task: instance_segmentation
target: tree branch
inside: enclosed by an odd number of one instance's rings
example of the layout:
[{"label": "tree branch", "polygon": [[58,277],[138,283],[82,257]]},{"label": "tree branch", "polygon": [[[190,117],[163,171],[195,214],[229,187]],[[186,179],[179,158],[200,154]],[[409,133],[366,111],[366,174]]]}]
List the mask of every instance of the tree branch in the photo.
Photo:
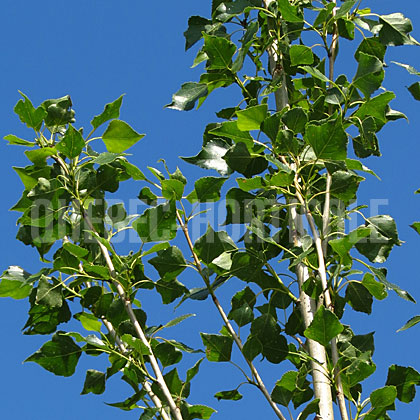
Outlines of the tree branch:
[{"label": "tree branch", "polygon": [[[153,392],[150,384],[146,379],[142,384],[145,390],[156,407],[159,411],[160,415],[163,420],[171,420],[170,418],[164,409],[161,401],[157,395]],[[101,318],[103,323],[108,330],[110,334],[117,344],[117,345],[122,353],[126,353],[126,346],[117,334],[112,325],[106,318]]]},{"label": "tree branch", "polygon": [[[333,410],[332,403],[331,384],[329,379],[326,352],[325,348],[320,344],[312,340],[308,339],[309,352],[313,360],[311,361],[314,392],[319,401],[320,416],[324,420],[333,420]],[[282,56],[277,54],[278,46],[275,40],[268,50],[270,66],[273,77],[280,77],[276,72],[281,71],[281,76],[282,80],[281,87],[275,93],[277,111],[279,111],[288,105],[287,79],[283,67],[283,63]],[[316,302],[303,292],[302,286],[309,277],[307,268],[303,263],[299,263],[296,268],[296,272],[298,280],[300,295],[299,299],[301,303],[300,307],[306,329],[312,321],[317,308]],[[293,226],[292,233],[292,238],[295,246],[301,246],[300,237],[304,235],[301,215],[297,211],[297,204],[296,200],[292,200],[289,212],[291,222]],[[273,0],[263,0],[267,9]]]},{"label": "tree branch", "polygon": [[251,371],[255,379],[257,387],[258,387],[277,416],[281,420],[287,420],[276,404],[272,399],[271,396],[253,363],[247,359],[243,353],[243,345],[241,340],[236,333],[225,313],[216,295],[208,283],[208,281],[203,272],[200,261],[196,253],[188,230],[188,226],[183,221],[181,216],[177,210],[176,214],[178,222],[183,232],[193,257],[195,265],[206,284],[208,288],[214,304],[216,307],[225,325],[243,356]]},{"label": "tree branch", "polygon": [[[110,274],[118,293],[124,304],[127,313],[137,335],[148,350],[150,354],[148,355],[150,363],[155,374],[157,383],[165,397],[172,414],[176,420],[183,420],[180,410],[176,405],[167,386],[160,368],[149,342],[146,337],[134,313],[131,302],[125,293],[124,289],[118,281],[115,281],[117,277],[114,266],[107,249],[98,239],[97,242],[108,267]],[[83,207],[80,207],[84,219],[90,230],[94,232],[96,231],[89,217]]]}]

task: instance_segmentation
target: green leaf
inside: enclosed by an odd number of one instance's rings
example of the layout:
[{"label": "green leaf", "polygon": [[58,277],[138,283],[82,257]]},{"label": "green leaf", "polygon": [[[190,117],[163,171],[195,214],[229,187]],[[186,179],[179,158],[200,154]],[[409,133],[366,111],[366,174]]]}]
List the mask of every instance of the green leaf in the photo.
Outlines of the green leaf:
[{"label": "green leaf", "polygon": [[189,163],[193,164],[205,169],[214,169],[218,172],[223,176],[228,175],[232,172],[223,158],[227,151],[231,146],[223,140],[213,140],[208,142],[196,156],[190,157],[180,157],[185,161]]},{"label": "green leaf", "polygon": [[[250,148],[254,145],[252,136],[247,131],[243,131],[239,126],[239,115],[238,117],[238,121],[226,121],[221,124],[210,130],[209,129],[209,134],[219,136],[226,137],[231,139],[236,142],[243,142]],[[239,112],[244,112],[242,111],[236,111]]]},{"label": "green leaf", "polygon": [[201,419],[206,420],[210,418],[215,411],[215,410],[210,407],[202,405],[194,405],[192,406],[188,406],[188,414],[190,419]]},{"label": "green leaf", "polygon": [[69,126],[60,142],[56,144],[56,149],[67,157],[73,159],[80,155],[85,145],[85,142],[80,132],[71,125]]},{"label": "green leaf", "polygon": [[49,99],[43,102],[41,105],[47,112],[47,115],[44,120],[46,126],[50,128],[53,132],[57,132],[59,127],[63,127],[69,123],[75,123],[75,117],[74,119],[75,112],[71,109],[72,103],[70,96],[66,94],[66,96],[60,98],[54,99]]},{"label": "green leaf", "polygon": [[320,124],[308,123],[306,127],[305,139],[312,147],[316,155],[319,159],[340,160],[345,160],[347,156],[347,136],[342,125],[341,120],[339,118]]},{"label": "green leaf", "polygon": [[188,383],[198,374],[199,368],[204,358],[202,358],[198,360],[193,367],[187,370],[186,379],[186,383]]},{"label": "green leaf", "polygon": [[259,337],[249,336],[243,347],[243,353],[246,358],[251,361],[259,354],[263,352],[263,346],[261,342],[258,338]]},{"label": "green leaf", "polygon": [[166,203],[148,209],[137,219],[133,223],[133,227],[137,232],[143,242],[158,242],[171,240],[175,238],[177,230],[175,207],[170,203]]},{"label": "green leaf", "polygon": [[111,221],[114,226],[115,224],[123,221],[127,218],[127,214],[123,203],[117,203],[108,208],[107,214]]},{"label": "green leaf", "polygon": [[298,9],[296,6],[292,6],[289,1],[290,0],[278,0],[278,7],[284,19],[289,22],[296,22],[298,23],[303,22],[303,16],[298,15]]},{"label": "green leaf", "polygon": [[385,285],[381,283],[376,281],[371,273],[366,273],[363,278],[362,283],[365,288],[369,291],[372,296],[379,300],[382,300],[386,298],[388,294]]},{"label": "green leaf", "polygon": [[386,112],[390,101],[395,98],[395,94],[392,92],[385,92],[375,97],[370,99],[361,105],[360,107],[353,115],[363,120],[366,118],[371,117],[373,118],[377,127],[375,131],[378,131],[387,123]]},{"label": "green leaf", "polygon": [[335,16],[335,18],[336,20],[340,18],[345,17],[350,11],[355,4],[356,4],[357,0],[346,0],[341,6],[341,7],[337,9]]},{"label": "green leaf", "polygon": [[405,367],[396,365],[392,365],[388,370],[388,374],[387,378],[386,385],[392,385],[396,387],[397,391],[397,398],[401,401],[407,403],[411,402],[414,398],[416,393],[415,386],[420,386],[420,374],[416,370],[411,367]]},{"label": "green leaf", "polygon": [[240,142],[231,147],[226,153],[223,158],[226,161],[230,168],[244,175],[249,178],[264,171],[268,165],[267,160],[261,156],[253,157],[249,151],[245,143]]},{"label": "green leaf", "polygon": [[159,252],[157,256],[149,260],[149,262],[158,272],[162,279],[168,280],[173,279],[183,272],[187,265],[186,261],[183,255],[181,250],[176,246],[172,246],[168,248]]},{"label": "green leaf", "polygon": [[243,398],[243,397],[236,388],[235,390],[223,391],[219,391],[213,396],[219,400],[228,400],[237,401]]},{"label": "green leaf", "polygon": [[321,344],[325,347],[329,344],[331,340],[343,331],[344,327],[340,322],[335,314],[321,305],[317,311],[312,322],[311,323],[304,333],[305,337],[316,341]]},{"label": "green leaf", "polygon": [[185,41],[185,50],[188,50],[190,48],[203,37],[202,32],[209,33],[216,31],[223,33],[227,31],[221,27],[220,23],[213,24],[212,21],[207,19],[200,16],[191,16],[188,21],[188,29],[184,33]]},{"label": "green leaf", "polygon": [[259,130],[262,123],[267,117],[268,104],[262,104],[250,107],[243,110],[237,111],[236,114],[238,118],[237,123],[237,127],[242,131]]},{"label": "green leaf", "polygon": [[122,155],[119,153],[117,153],[103,152],[96,157],[92,160],[92,163],[97,164],[100,166],[112,163],[113,162],[119,157]]},{"label": "green leaf", "polygon": [[35,142],[31,142],[20,138],[14,135],[10,134],[4,137],[5,140],[9,142],[8,145],[19,145],[23,146],[32,147],[36,145],[36,143]]},{"label": "green leaf", "polygon": [[176,318],[175,318],[164,325],[162,328],[167,328],[175,326],[187,319],[196,315],[194,314],[184,314],[186,315],[182,315]]},{"label": "green leaf", "polygon": [[315,399],[309,403],[301,413],[299,417],[299,420],[306,420],[310,414],[319,414],[319,399]]},{"label": "green leaf", "polygon": [[61,307],[63,303],[63,299],[62,294],[61,287],[59,287],[55,284],[51,284],[48,280],[48,278],[42,275],[39,281],[37,289],[36,298],[36,303],[42,305],[47,306],[52,308],[57,307]]},{"label": "green leaf", "polygon": [[386,50],[387,48],[379,41],[377,37],[372,38],[365,38],[360,44],[358,48],[355,53],[355,57],[358,62],[359,60],[359,53],[361,52],[371,56],[377,57],[383,63],[385,56]]},{"label": "green leaf", "polygon": [[254,314],[252,308],[248,303],[244,303],[243,305],[237,308],[231,310],[229,314],[228,315],[228,319],[234,320],[239,327],[240,327],[244,326],[253,321],[254,317]]},{"label": "green leaf", "polygon": [[233,64],[231,68],[232,73],[237,73],[242,69],[244,61],[248,53],[251,46],[252,46],[254,37],[258,33],[259,26],[258,22],[251,22],[248,26],[244,35],[241,40],[242,45]]},{"label": "green leaf", "polygon": [[138,354],[145,355],[149,355],[150,353],[150,349],[139,339],[129,334],[124,334],[120,337],[125,343],[135,350]]},{"label": "green leaf", "polygon": [[379,32],[379,40],[385,45],[393,46],[406,45],[420,45],[414,38],[409,35],[413,28],[410,19],[406,18],[400,13],[394,13],[387,15],[383,15],[379,17],[379,21],[382,26]]},{"label": "green leaf", "polygon": [[269,313],[263,313],[262,315],[254,320],[251,325],[251,334],[259,339],[262,345],[262,355],[267,358],[268,361],[272,363],[279,363],[286,358],[288,351],[287,340],[280,333],[280,329],[275,318]]},{"label": "green leaf", "polygon": [[420,82],[416,82],[408,87],[409,92],[412,94],[413,98],[417,100],[418,101],[420,101]]},{"label": "green leaf", "polygon": [[410,65],[393,61],[391,62],[397,65],[406,69],[409,73],[413,75],[420,76],[420,72],[418,72],[415,68]]},{"label": "green leaf", "polygon": [[29,281],[30,274],[18,266],[11,266],[1,275],[0,290],[0,297],[10,297],[14,299],[23,299],[29,296],[32,290],[32,285],[30,279]]},{"label": "green leaf", "polygon": [[415,316],[409,320],[405,325],[398,330],[396,331],[399,332],[400,332],[408,329],[412,327],[420,322],[420,316]]},{"label": "green leaf", "polygon": [[212,202],[220,200],[220,190],[224,183],[228,178],[212,177],[203,177],[196,181],[195,184],[196,199],[200,202]]},{"label": "green leaf", "polygon": [[58,332],[52,336],[52,340],[47,342],[37,351],[26,359],[25,362],[34,362],[56,375],[68,377],[74,374],[77,364],[82,352],[79,346],[77,346],[71,338],[63,335],[59,332]]},{"label": "green leaf", "polygon": [[279,381],[277,381],[275,386],[271,394],[273,401],[286,407],[288,406],[292,398],[294,392],[297,386],[296,382],[297,380],[298,372],[294,371],[290,371],[285,373]]},{"label": "green leaf", "polygon": [[112,102],[105,105],[103,112],[101,114],[94,117],[91,122],[92,128],[97,129],[101,125],[109,120],[119,118],[122,101],[124,95],[121,95],[119,98]]},{"label": "green leaf", "polygon": [[329,241],[329,243],[335,252],[342,258],[346,258],[349,252],[354,245],[361,240],[370,234],[370,229],[368,228],[360,227],[341,238]]},{"label": "green leaf", "polygon": [[369,259],[369,261],[381,263],[385,262],[388,257],[391,250],[394,245],[400,245],[396,225],[394,220],[391,216],[385,215],[379,215],[367,219],[364,225],[371,230],[370,236],[362,242],[358,242],[356,245],[357,250],[363,255]]},{"label": "green leaf", "polygon": [[[289,110],[283,115],[281,119],[285,123],[287,127],[295,133],[304,133],[306,124],[308,120],[307,114],[301,107],[296,107]],[[277,141],[278,136],[276,136]]]},{"label": "green leaf", "polygon": [[146,180],[146,178],[140,169],[138,168],[134,165],[130,163],[125,159],[120,157],[119,162],[126,170],[129,176],[131,176],[133,180]]},{"label": "green leaf", "polygon": [[163,197],[168,199],[169,200],[173,199],[176,200],[181,200],[183,195],[184,189],[185,184],[179,180],[175,179],[166,179],[161,181],[162,189],[162,195]]},{"label": "green leaf", "polygon": [[329,83],[330,81],[321,71],[316,68],[308,66],[300,66],[301,69],[308,73],[312,76],[326,83]]},{"label": "green leaf", "polygon": [[397,396],[397,390],[395,386],[385,386],[385,387],[378,389],[374,391],[370,394],[370,400],[372,407],[379,408],[384,408],[393,405]]},{"label": "green leaf", "polygon": [[177,349],[169,343],[163,342],[157,345],[154,349],[155,356],[159,359],[163,367],[167,367],[180,362],[183,356],[182,352]]},{"label": "green leaf", "polygon": [[381,85],[384,78],[383,64],[377,57],[366,54],[360,51],[358,57],[359,64],[356,75],[355,75],[352,84],[362,91],[365,96],[370,97]]},{"label": "green leaf", "polygon": [[220,256],[224,252],[229,251],[233,251],[238,250],[233,240],[223,231],[215,232],[210,225],[209,225],[205,234],[196,241],[194,245],[194,249],[201,261],[208,265],[215,259]]},{"label": "green leaf", "polygon": [[[414,222],[410,227],[414,229],[419,235],[420,233],[420,222]],[[416,191],[417,194],[420,190],[418,191]]]},{"label": "green leaf", "polygon": [[172,279],[168,280],[164,279],[165,280],[159,280],[156,284],[156,289],[161,296],[163,304],[167,304],[171,303],[175,300],[185,294],[188,293],[188,289],[181,283],[177,279]]},{"label": "green leaf", "polygon": [[210,64],[208,68],[212,70],[221,69],[227,69],[231,66],[232,58],[236,50],[236,46],[226,38],[205,34],[204,35],[204,50],[209,58]]},{"label": "green leaf", "polygon": [[290,56],[291,64],[292,66],[305,65],[310,65],[314,63],[314,57],[311,48],[308,47],[303,45],[292,45],[289,52]]},{"label": "green leaf", "polygon": [[207,84],[198,83],[194,82],[188,82],[183,84],[179,90],[172,96],[172,102],[164,107],[169,108],[181,111],[188,111],[194,108],[196,101],[200,98],[208,96],[208,91]]},{"label": "green leaf", "polygon": [[138,198],[147,205],[156,206],[157,202],[157,196],[151,191],[149,187],[143,187],[140,191]]},{"label": "green leaf", "polygon": [[257,0],[236,0],[235,2],[225,1],[219,1],[217,8],[213,13],[214,19],[219,20],[217,21],[225,22],[234,17],[248,11],[252,10],[253,6],[260,6],[260,2]]},{"label": "green leaf", "polygon": [[54,155],[58,152],[57,151],[55,147],[45,147],[40,149],[25,151],[25,154],[31,162],[38,166],[41,166],[45,164],[46,158],[47,158]]},{"label": "green leaf", "polygon": [[82,258],[86,257],[89,253],[89,250],[77,245],[70,242],[66,242],[63,244],[63,248],[74,256],[78,258]]},{"label": "green leaf", "polygon": [[121,153],[125,151],[131,147],[146,135],[140,134],[131,128],[128,124],[123,121],[119,120],[113,120],[109,124],[102,137],[104,143],[108,151],[112,153]]},{"label": "green leaf", "polygon": [[209,361],[214,362],[223,362],[230,361],[232,349],[233,341],[231,337],[220,335],[201,333],[200,334],[203,343],[206,348],[206,356]]},{"label": "green leaf", "polygon": [[373,298],[371,294],[367,288],[360,282],[352,281],[347,287],[345,297],[347,301],[355,311],[363,312],[369,314],[371,313]]},{"label": "green leaf", "polygon": [[380,282],[386,286],[386,288],[387,288],[394,291],[402,298],[413,303],[416,303],[416,300],[406,291],[402,289],[398,286],[390,282],[386,279],[386,273],[387,273],[386,269],[382,268],[377,268],[372,266],[368,267],[378,280]]},{"label": "green leaf", "polygon": [[81,313],[74,314],[74,318],[80,321],[83,327],[88,331],[93,331],[100,332],[102,324],[101,321],[99,321],[97,317],[91,314],[84,312],[79,312]]},{"label": "green leaf", "polygon": [[43,119],[47,116],[47,113],[41,105],[36,110],[33,106],[31,102],[28,97],[21,92],[18,92],[23,96],[24,100],[19,100],[14,109],[14,112],[19,116],[20,120],[24,123],[30,128],[32,128],[37,131],[41,128],[42,123]]},{"label": "green leaf", "polygon": [[89,369],[86,373],[85,381],[81,395],[92,393],[97,395],[102,394],[105,390],[105,384],[106,378],[105,374],[99,371],[93,369]]}]

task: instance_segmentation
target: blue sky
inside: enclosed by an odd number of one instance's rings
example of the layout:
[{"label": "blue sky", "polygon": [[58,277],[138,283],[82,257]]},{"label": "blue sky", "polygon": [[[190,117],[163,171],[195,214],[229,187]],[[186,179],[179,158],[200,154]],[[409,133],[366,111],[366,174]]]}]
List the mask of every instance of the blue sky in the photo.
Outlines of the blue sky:
[{"label": "blue sky", "polygon": [[[185,53],[183,33],[190,15],[209,16],[210,1],[155,2],[95,0],[53,1],[3,0],[0,29],[0,54],[2,66],[0,84],[1,137],[10,133],[25,137],[29,133],[12,111],[21,90],[37,105],[45,99],[70,94],[76,111],[77,125],[88,127],[91,117],[101,112],[105,104],[126,92],[121,117],[147,136],[132,149],[132,161],[141,168],[155,164],[158,159],[165,158],[172,170],[178,165],[190,180],[209,174],[178,160],[179,155],[192,156],[200,149],[204,125],[215,120],[214,112],[231,102],[230,91],[217,92],[197,111],[182,113],[162,108],[184,81],[197,81],[200,69],[190,69],[196,49]],[[368,177],[359,194],[359,204],[377,200],[385,200],[379,212],[395,217],[404,245],[393,250],[387,264],[390,280],[408,290],[420,301],[420,274],[417,267],[420,238],[408,226],[420,217],[420,197],[413,194],[420,186],[418,166],[420,122],[420,104],[414,102],[405,88],[417,79],[391,64],[392,60],[409,63],[420,69],[420,48],[401,47],[392,49],[387,57],[388,68],[385,86],[398,94],[391,106],[408,114],[410,123],[399,121],[382,130],[380,140],[383,158],[368,159],[367,163],[381,178]],[[122,400],[129,396],[129,388],[117,380],[111,381],[105,394],[100,396],[80,396],[86,368],[100,368],[101,360],[84,358],[79,365],[77,374],[70,378],[56,377],[33,363],[22,364],[23,360],[40,347],[46,337],[22,335],[20,331],[26,320],[27,302],[0,299],[0,331],[2,335],[0,389],[0,417],[20,420],[92,418],[137,419],[140,412],[123,412],[102,403]],[[375,331],[377,370],[366,389],[383,386],[388,366],[393,363],[420,369],[417,348],[420,342],[420,327],[401,333],[395,333],[410,317],[420,313],[419,308],[391,294],[388,300],[374,304],[373,316],[353,313],[346,321],[354,322],[354,330],[361,334]],[[36,251],[15,240],[17,214],[7,211],[21,195],[20,181],[10,166],[26,166],[26,158],[19,147],[7,147],[3,141],[0,145],[2,192],[0,224],[2,229],[0,269],[19,264],[29,271],[36,271],[39,265]],[[211,397],[216,391],[235,388],[239,378],[233,369],[207,362],[203,364],[190,402],[207,404],[220,411],[213,419],[244,418],[274,418],[255,390],[243,388],[245,398],[241,401],[220,403]],[[183,306],[176,313],[201,312],[198,316],[172,332],[192,345],[201,345],[196,331],[216,332],[222,323],[214,322],[215,310],[206,302],[198,307],[196,303]],[[414,26],[413,36],[420,40],[420,13],[416,1],[365,0],[364,4],[383,14],[399,11],[412,19]],[[418,399],[410,405],[399,404],[395,419],[412,418],[418,414]],[[159,314],[151,315],[151,321],[162,322],[173,316],[172,309],[159,307]],[[118,197],[125,200],[138,194],[139,185],[124,186]],[[271,365],[262,371],[270,385],[281,376]],[[160,301],[150,295],[143,304],[152,312]],[[336,75],[347,70],[351,62],[346,58],[337,65]],[[222,299],[240,285],[234,282],[221,291]],[[191,366],[195,359],[186,357],[186,366]],[[341,51],[346,55],[344,43]]]}]

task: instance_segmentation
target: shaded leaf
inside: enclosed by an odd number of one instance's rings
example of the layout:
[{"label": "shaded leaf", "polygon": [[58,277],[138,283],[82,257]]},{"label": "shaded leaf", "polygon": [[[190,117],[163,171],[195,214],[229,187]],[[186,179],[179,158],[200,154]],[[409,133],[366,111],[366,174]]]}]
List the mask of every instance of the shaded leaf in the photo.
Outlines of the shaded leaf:
[{"label": "shaded leaf", "polygon": [[86,371],[86,376],[82,392],[81,393],[82,395],[92,393],[97,395],[102,394],[105,390],[105,383],[106,379],[105,374],[99,371],[92,369]]},{"label": "shaded leaf", "polygon": [[200,333],[203,343],[206,348],[206,356],[209,361],[216,362],[223,362],[230,361],[231,354],[233,342],[233,339],[230,337],[222,335],[208,334],[204,333]]},{"label": "shaded leaf", "polygon": [[81,350],[70,337],[65,336],[58,332],[52,336],[51,341],[46,342],[39,350],[27,358],[24,362],[29,362],[31,361],[37,363],[45,369],[59,376],[70,376],[74,374],[78,360],[81,354]]},{"label": "shaded leaf", "polygon": [[220,401],[221,400],[228,400],[237,401],[243,398],[243,397],[236,388],[235,390],[225,391],[221,391],[217,392],[214,396],[216,398]]},{"label": "shaded leaf", "polygon": [[387,378],[386,385],[392,385],[396,387],[397,391],[397,398],[401,401],[407,403],[411,402],[414,398],[416,393],[415,386],[420,386],[420,374],[416,370],[411,367],[405,367],[396,365],[392,365],[388,370],[388,374]]}]

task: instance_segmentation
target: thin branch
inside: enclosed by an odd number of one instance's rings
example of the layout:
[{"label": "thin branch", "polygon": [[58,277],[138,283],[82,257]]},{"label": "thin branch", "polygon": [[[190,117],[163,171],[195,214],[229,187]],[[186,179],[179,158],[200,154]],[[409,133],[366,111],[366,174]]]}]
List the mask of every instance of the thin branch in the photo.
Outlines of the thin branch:
[{"label": "thin branch", "polygon": [[243,345],[241,340],[236,333],[225,313],[219,301],[214,292],[211,288],[208,280],[203,272],[200,261],[194,249],[194,247],[189,234],[188,227],[184,222],[178,211],[176,213],[178,222],[183,232],[191,252],[198,271],[205,282],[208,288],[214,304],[216,307],[225,325],[243,356],[249,367],[256,382],[256,384],[277,416],[281,420],[286,420],[286,419],[272,398],[253,363],[247,359],[243,353]]},{"label": "thin branch", "polygon": [[[117,280],[116,272],[114,266],[107,249],[100,241],[97,241],[103,256],[105,260],[118,293],[124,304],[126,311],[138,337],[147,348],[150,354],[148,356],[151,365],[156,377],[156,381],[160,388],[168,404],[172,414],[176,420],[183,420],[180,410],[176,405],[167,386],[160,368],[151,346],[144,333],[143,330],[138,321],[133,310],[131,301],[127,297],[123,288]],[[81,208],[82,213],[85,221],[91,231],[96,232],[90,219],[85,210]]]},{"label": "thin branch", "polygon": [[[170,418],[164,409],[161,401],[152,390],[150,383],[146,379],[142,384],[145,390],[149,396],[158,410],[163,420],[171,420]],[[125,343],[120,339],[112,325],[106,318],[101,318],[103,323],[108,330],[111,336],[115,341],[117,345],[122,353],[126,353],[127,349]]]},{"label": "thin branch", "polygon": [[[149,342],[146,337],[134,313],[132,305],[123,288],[117,278],[116,271],[107,249],[97,238],[96,240],[98,245],[109,269],[111,277],[119,295],[124,304],[127,313],[137,335],[149,351],[149,361],[155,374],[157,383],[163,394],[175,420],[183,420],[180,410],[175,403],[163,377],[160,367]],[[79,201],[77,204],[84,220],[91,231],[97,233],[87,213]],[[69,171],[65,162],[58,156],[52,156],[63,169],[66,174],[69,175]]]}]

